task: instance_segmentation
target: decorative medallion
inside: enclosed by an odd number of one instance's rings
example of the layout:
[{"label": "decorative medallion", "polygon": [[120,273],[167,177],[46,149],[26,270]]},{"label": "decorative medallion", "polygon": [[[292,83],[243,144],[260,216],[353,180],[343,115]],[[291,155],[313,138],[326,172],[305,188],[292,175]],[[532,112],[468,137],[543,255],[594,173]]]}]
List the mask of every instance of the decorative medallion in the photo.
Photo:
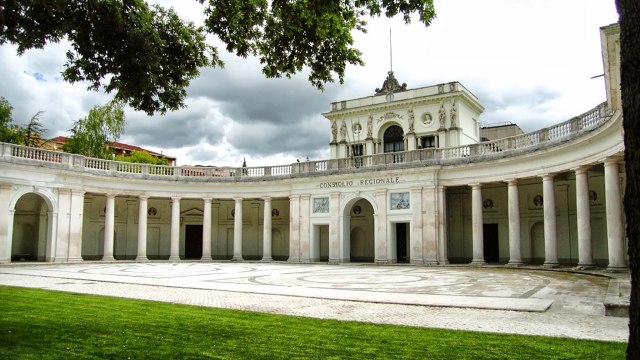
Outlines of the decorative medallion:
[{"label": "decorative medallion", "polygon": [[493,201],[491,199],[487,199],[483,201],[483,207],[485,210],[492,209],[494,206]]},{"label": "decorative medallion", "polygon": [[541,195],[537,195],[533,198],[533,202],[534,206],[538,207],[543,206],[543,197]]},{"label": "decorative medallion", "polygon": [[352,130],[355,135],[359,135],[361,133],[362,129],[362,125],[360,123],[356,123],[352,125]]},{"label": "decorative medallion", "polygon": [[278,217],[279,215],[279,210],[277,209],[272,209],[272,217]]},{"label": "decorative medallion", "polygon": [[590,190],[589,193],[589,199],[591,203],[591,204],[595,204],[597,200],[598,196],[596,192],[592,190]]},{"label": "decorative medallion", "polygon": [[424,113],[422,117],[422,123],[426,126],[430,126],[433,122],[433,118],[431,114],[429,113]]},{"label": "decorative medallion", "polygon": [[157,209],[154,207],[149,207],[147,212],[148,216],[156,216],[157,214]]},{"label": "decorative medallion", "polygon": [[356,216],[357,215],[361,214],[362,210],[362,208],[358,205],[357,205],[353,207],[353,212]]}]

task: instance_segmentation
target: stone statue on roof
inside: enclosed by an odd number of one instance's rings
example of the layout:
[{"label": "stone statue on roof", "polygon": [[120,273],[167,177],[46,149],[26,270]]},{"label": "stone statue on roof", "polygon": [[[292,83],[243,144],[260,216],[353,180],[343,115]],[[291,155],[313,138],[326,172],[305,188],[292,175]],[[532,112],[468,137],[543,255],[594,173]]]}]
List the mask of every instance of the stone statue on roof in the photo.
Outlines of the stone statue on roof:
[{"label": "stone statue on roof", "polygon": [[393,74],[393,71],[389,71],[386,79],[383,83],[382,88],[375,88],[375,95],[381,95],[391,93],[399,92],[407,90],[407,84],[404,82],[401,86]]}]

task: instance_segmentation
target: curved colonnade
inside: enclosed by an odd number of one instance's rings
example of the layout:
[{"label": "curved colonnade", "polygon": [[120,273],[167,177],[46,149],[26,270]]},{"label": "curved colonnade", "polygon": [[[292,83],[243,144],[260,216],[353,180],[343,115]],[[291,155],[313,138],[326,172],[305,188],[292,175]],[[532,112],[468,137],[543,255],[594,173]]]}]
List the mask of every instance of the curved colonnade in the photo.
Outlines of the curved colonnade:
[{"label": "curved colonnade", "polygon": [[249,168],[169,167],[120,163],[0,143],[0,262],[31,260],[58,262],[169,259],[234,260],[250,260],[302,262],[327,261],[333,263],[356,261],[383,263],[405,262],[436,265],[454,262],[478,264],[489,262],[516,266],[527,262],[552,266],[568,264],[586,267],[602,264],[613,270],[627,268],[622,207],[623,155],[621,114],[610,112],[604,104],[587,113],[548,129],[496,141],[452,148],[421,150],[348,159],[305,162],[283,166]]}]

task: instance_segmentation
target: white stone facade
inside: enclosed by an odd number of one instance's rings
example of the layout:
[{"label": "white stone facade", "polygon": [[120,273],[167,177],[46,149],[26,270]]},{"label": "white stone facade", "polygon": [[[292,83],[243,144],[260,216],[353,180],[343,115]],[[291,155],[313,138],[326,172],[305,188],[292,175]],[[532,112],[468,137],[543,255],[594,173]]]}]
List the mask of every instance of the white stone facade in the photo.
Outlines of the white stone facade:
[{"label": "white stone facade", "polygon": [[[157,166],[112,162],[0,143],[0,262],[31,260],[63,262],[136,260],[248,260],[339,263],[353,262],[429,264],[468,263],[530,264],[591,266],[602,265],[614,269],[626,268],[626,249],[621,198],[624,180],[622,119],[619,107],[602,104],[584,114],[550,128],[489,142],[479,143],[479,117],[483,109],[473,94],[457,82],[392,93],[393,100],[385,94],[331,104],[333,110],[324,114],[332,124],[331,159],[278,166],[242,168],[204,168]],[[393,147],[385,143],[385,133],[392,125],[401,129]],[[615,43],[616,30],[608,26],[603,32],[607,41]],[[605,51],[606,64],[615,63],[615,55]],[[607,80],[617,70],[606,69]],[[430,136],[437,140],[423,147]]]}]

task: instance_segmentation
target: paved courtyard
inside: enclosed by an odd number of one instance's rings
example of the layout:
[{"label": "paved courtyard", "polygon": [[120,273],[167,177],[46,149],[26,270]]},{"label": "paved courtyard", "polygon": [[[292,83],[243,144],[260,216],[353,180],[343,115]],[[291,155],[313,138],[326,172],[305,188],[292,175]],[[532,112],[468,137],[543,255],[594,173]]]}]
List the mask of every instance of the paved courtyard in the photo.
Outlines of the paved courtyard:
[{"label": "paved courtyard", "polygon": [[[157,262],[145,263],[123,262],[113,263],[88,262],[79,264],[16,264],[0,266],[0,284],[206,306],[321,318],[439,328],[567,337],[616,341],[626,341],[628,337],[628,318],[605,316],[604,302],[610,289],[610,278],[603,273],[587,274],[537,269],[516,269],[500,267],[447,267],[348,265],[230,262]],[[628,274],[621,274],[611,281],[628,282]]]}]

